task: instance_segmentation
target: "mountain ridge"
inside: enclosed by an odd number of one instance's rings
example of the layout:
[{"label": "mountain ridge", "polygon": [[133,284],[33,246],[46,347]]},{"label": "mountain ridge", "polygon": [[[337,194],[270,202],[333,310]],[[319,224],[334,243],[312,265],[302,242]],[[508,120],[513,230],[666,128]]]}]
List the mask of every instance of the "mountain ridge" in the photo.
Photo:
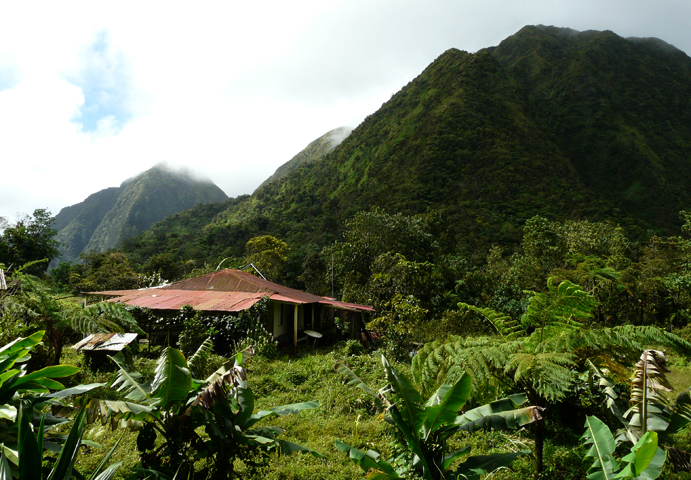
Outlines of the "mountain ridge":
[{"label": "mountain ridge", "polygon": [[[516,245],[520,241],[522,225],[537,214],[553,220],[580,219],[613,221],[640,237],[675,232],[679,225],[678,211],[691,205],[691,193],[685,190],[691,179],[691,58],[660,40],[622,38],[611,32],[581,31],[528,25],[496,46],[470,53],[450,48],[359,125],[339,146],[316,161],[305,163],[222,210],[198,232],[188,232],[185,245],[168,236],[163,226],[155,227],[155,238],[167,239],[159,246],[149,245],[143,255],[145,240],[128,243],[128,252],[143,262],[146,256],[164,253],[179,258],[198,251],[200,261],[241,254],[245,242],[254,235],[271,234],[296,245],[326,245],[338,240],[345,221],[358,211],[379,207],[391,213],[420,214],[435,210],[443,214],[445,249],[478,249],[493,244]],[[184,212],[176,220],[178,226],[185,226]],[[151,230],[143,236],[151,244]]]},{"label": "mountain ridge", "polygon": [[152,224],[178,212],[186,210],[199,203],[221,202],[227,200],[225,193],[211,181],[193,179],[185,171],[176,172],[163,165],[157,165],[146,171],[126,180],[118,187],[111,187],[92,194],[82,202],[62,209],[55,218],[54,227],[57,231],[56,239],[62,243],[61,255],[57,261],[75,261],[82,252],[94,251],[101,252],[118,246],[122,241],[148,229]]}]

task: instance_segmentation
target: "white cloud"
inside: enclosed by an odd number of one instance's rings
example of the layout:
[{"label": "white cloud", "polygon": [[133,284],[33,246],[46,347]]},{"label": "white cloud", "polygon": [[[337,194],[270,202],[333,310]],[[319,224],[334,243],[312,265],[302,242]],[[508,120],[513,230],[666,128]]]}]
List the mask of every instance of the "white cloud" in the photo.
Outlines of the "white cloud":
[{"label": "white cloud", "polygon": [[6,2],[0,6],[0,214],[13,219],[16,213],[47,207],[54,213],[100,189],[115,185],[159,162],[188,167],[211,178],[230,195],[249,193],[279,166],[320,135],[337,126],[355,126],[450,47],[473,51],[496,44],[527,24],[548,24],[579,29],[610,29],[623,36],[656,36],[689,52],[691,44],[686,27],[691,16],[691,4],[683,0],[619,0],[501,1],[333,0],[296,2],[207,2],[188,4],[153,2]]}]

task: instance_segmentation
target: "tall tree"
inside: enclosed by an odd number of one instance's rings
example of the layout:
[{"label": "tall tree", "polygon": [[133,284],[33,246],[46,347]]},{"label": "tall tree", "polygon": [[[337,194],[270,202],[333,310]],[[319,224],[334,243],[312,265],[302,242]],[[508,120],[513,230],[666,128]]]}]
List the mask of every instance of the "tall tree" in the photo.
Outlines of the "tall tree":
[{"label": "tall tree", "polygon": [[31,216],[26,215],[14,224],[6,226],[0,235],[0,263],[5,263],[7,267],[13,266],[18,267],[39,260],[46,260],[45,262],[35,263],[27,268],[28,273],[37,274],[45,272],[48,267],[49,262],[59,254],[59,243],[55,238],[57,231],[51,227],[54,219],[48,209],[36,209]]}]

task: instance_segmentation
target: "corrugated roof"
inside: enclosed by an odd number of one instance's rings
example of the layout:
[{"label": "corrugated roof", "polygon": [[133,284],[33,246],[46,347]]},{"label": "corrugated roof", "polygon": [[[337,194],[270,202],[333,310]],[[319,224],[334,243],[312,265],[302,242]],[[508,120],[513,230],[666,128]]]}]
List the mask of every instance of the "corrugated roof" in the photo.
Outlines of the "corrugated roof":
[{"label": "corrugated roof", "polygon": [[123,350],[127,345],[136,339],[138,335],[134,333],[117,334],[113,333],[96,333],[88,336],[73,346],[72,348],[76,350],[91,351],[102,351],[115,352]]},{"label": "corrugated roof", "polygon": [[277,284],[238,270],[226,269],[198,277],[181,281],[162,287],[134,290],[91,292],[91,294],[106,295],[119,297],[107,301],[161,310],[177,310],[186,305],[192,306],[195,310],[212,311],[238,312],[249,308],[261,299],[267,296],[276,301],[295,304],[319,303],[341,309],[359,311],[375,311],[371,306],[344,303],[328,298],[311,294]]}]

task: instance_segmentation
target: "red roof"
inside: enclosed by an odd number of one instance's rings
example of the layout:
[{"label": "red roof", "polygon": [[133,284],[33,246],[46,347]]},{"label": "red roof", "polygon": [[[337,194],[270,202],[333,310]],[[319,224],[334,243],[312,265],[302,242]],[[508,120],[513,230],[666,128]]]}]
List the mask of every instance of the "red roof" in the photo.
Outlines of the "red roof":
[{"label": "red roof", "polygon": [[331,306],[338,309],[358,311],[375,311],[371,306],[339,302],[332,299],[311,294],[277,284],[238,270],[226,269],[201,276],[184,280],[166,286],[135,290],[92,292],[90,294],[115,296],[108,302],[118,302],[158,310],[177,310],[186,305],[192,306],[195,310],[210,311],[238,312],[249,308],[265,296],[275,301],[294,304],[302,304],[317,303]]}]

